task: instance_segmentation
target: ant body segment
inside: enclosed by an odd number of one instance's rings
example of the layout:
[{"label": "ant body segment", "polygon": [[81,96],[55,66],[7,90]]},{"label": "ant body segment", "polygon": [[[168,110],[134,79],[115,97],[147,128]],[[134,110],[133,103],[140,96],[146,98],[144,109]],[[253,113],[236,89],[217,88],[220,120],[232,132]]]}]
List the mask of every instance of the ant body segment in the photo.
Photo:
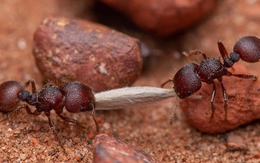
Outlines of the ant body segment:
[{"label": "ant body segment", "polygon": [[[228,105],[227,103],[228,99],[227,95],[226,90],[223,84],[222,79],[223,76],[233,76],[248,79],[257,80],[257,77],[255,75],[237,74],[233,74],[226,69],[233,67],[235,62],[237,62],[241,59],[247,62],[258,62],[260,58],[260,41],[257,37],[251,36],[246,36],[239,39],[235,44],[233,48],[233,52],[228,55],[227,51],[225,47],[221,41],[218,41],[218,48],[220,53],[223,60],[223,64],[220,60],[220,58],[208,58],[206,53],[197,50],[190,53],[187,55],[194,55],[201,54],[204,59],[199,65],[195,63],[190,63],[186,65],[179,70],[178,70],[173,79],[168,80],[162,84],[162,88],[167,82],[173,82],[174,86],[174,90],[179,98],[183,99],[191,95],[200,90],[203,81],[208,84],[213,84],[213,88],[211,96],[211,106],[210,108],[212,112],[211,115],[211,120],[214,116],[215,109],[214,102],[216,91],[216,86],[214,80],[216,79],[220,82],[222,89],[222,93],[224,101],[225,117],[227,121],[227,115]],[[176,110],[178,106],[176,106],[170,118],[170,122],[171,124]]]},{"label": "ant body segment", "polygon": [[[62,147],[61,142],[57,134],[50,118],[50,111],[54,110],[59,117],[64,121],[76,124],[82,127],[76,120],[61,115],[64,107],[68,112],[75,113],[83,112],[88,111],[93,111],[92,113],[93,119],[96,125],[97,132],[100,130],[94,116],[95,100],[94,95],[89,87],[79,82],[72,82],[61,85],[60,87],[56,86],[48,85],[37,93],[36,85],[34,80],[30,80],[23,85],[19,82],[15,81],[9,81],[5,82],[0,85],[0,111],[5,112],[11,112],[9,116],[10,117],[18,113],[21,109],[25,109],[28,114],[36,116],[41,114],[43,112],[48,118],[50,128]],[[25,89],[25,88],[29,86],[31,83],[32,93]],[[32,112],[28,105],[35,106],[35,111]],[[19,105],[19,101],[27,103]],[[0,122],[5,120],[8,118],[4,118]]]}]

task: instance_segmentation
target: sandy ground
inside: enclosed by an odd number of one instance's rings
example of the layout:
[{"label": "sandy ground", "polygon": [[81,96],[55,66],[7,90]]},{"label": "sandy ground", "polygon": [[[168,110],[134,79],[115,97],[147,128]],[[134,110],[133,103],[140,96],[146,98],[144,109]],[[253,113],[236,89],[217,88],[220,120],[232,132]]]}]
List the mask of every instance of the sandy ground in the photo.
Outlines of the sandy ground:
[{"label": "sandy ground", "polygon": [[[239,1],[233,0],[220,2],[213,13],[207,19],[196,26],[180,34],[167,38],[155,38],[137,28],[123,17],[111,10],[103,11],[104,5],[96,5],[91,1],[82,0],[76,1],[49,0],[41,1],[0,0],[0,25],[0,81],[15,80],[23,82],[33,78],[37,81],[37,87],[41,89],[43,79],[36,66],[32,53],[33,42],[32,37],[35,30],[43,18],[50,15],[74,16],[96,21],[138,38],[152,48],[152,54],[160,54],[147,60],[142,76],[138,79],[134,85],[160,86],[164,81],[173,76],[178,69],[190,61],[199,61],[202,57],[183,58],[180,52],[195,49],[200,49],[204,51],[211,57],[217,58],[219,54],[216,42],[221,39],[230,52],[236,40],[245,35],[255,35],[260,37],[259,27],[260,21],[259,15],[260,7],[260,2],[253,0],[243,0]],[[150,154],[159,162],[258,162],[260,158],[260,126],[258,121],[248,124],[226,133],[212,135],[199,132],[195,128],[188,124],[180,108],[172,126],[167,123],[174,104],[174,98],[163,101],[122,110],[106,111],[97,112],[97,116],[100,126],[100,133],[106,133],[126,142]],[[93,140],[87,138],[93,135],[94,123],[88,113],[69,115],[90,127],[83,130],[73,125],[69,125],[61,120],[53,113],[52,118],[65,149],[69,154],[65,155],[49,129],[47,118],[42,115],[35,117],[28,115],[23,111],[11,120],[0,123],[0,162],[47,162],[92,162]],[[241,138],[246,147],[242,150],[228,151],[226,145],[229,135],[235,135]],[[238,64],[245,66],[252,74],[260,75],[260,63],[251,64],[240,61]]]}]

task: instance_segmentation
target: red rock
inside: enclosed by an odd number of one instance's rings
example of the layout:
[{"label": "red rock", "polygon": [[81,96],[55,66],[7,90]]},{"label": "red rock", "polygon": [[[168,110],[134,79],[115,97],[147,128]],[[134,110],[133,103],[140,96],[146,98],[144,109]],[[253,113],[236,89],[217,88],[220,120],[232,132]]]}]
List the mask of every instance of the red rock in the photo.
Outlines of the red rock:
[{"label": "red rock", "polygon": [[[252,121],[260,118],[260,90],[259,92],[260,85],[259,80],[253,81],[250,79],[243,79],[235,77],[223,77],[223,83],[228,95],[230,95],[228,100],[227,121],[225,120],[225,116],[224,105],[221,87],[218,81],[215,82],[217,91],[215,101],[214,103],[215,107],[215,111],[214,118],[211,120],[210,100],[212,91],[212,85],[210,85],[203,83],[202,88],[195,95],[201,95],[203,99],[195,99],[187,98],[183,100],[179,100],[180,102],[180,107],[185,115],[188,122],[193,126],[199,130],[206,133],[222,133],[237,128],[237,127],[248,123]],[[236,65],[229,70],[233,73],[246,74],[253,74],[248,71],[241,65]]]},{"label": "red rock", "polygon": [[89,86],[95,91],[99,91],[131,85],[140,75],[142,68],[142,58],[139,51],[138,40],[109,28],[86,20],[75,19],[71,19],[63,17],[50,17],[43,20],[42,24],[39,26],[34,34],[34,54],[37,66],[46,80],[58,83],[64,83],[74,81],[79,81]]},{"label": "red rock", "polygon": [[149,31],[154,34],[158,35],[163,36],[169,35],[185,29],[196,23],[200,20],[206,17],[213,9],[216,5],[217,0],[209,0],[205,1],[201,0],[191,0],[193,1],[187,0],[144,0],[146,1],[138,0],[125,1],[121,0],[99,0],[106,4],[111,6],[119,10],[128,16],[134,23],[140,27]]}]

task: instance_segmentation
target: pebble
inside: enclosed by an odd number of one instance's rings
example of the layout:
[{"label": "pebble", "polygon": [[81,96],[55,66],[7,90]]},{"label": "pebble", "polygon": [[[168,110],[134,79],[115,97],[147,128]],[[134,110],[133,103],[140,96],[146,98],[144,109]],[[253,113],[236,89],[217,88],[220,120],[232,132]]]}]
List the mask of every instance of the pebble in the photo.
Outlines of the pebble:
[{"label": "pebble", "polygon": [[124,142],[116,138],[110,136],[106,134],[101,134],[97,135],[94,142],[93,151],[93,163],[111,163],[118,162],[131,163],[135,162],[142,163],[147,163],[147,162],[151,163],[155,163],[156,161],[152,156],[148,154],[141,150],[136,149],[135,147]]},{"label": "pebble", "polygon": [[142,70],[143,60],[140,52],[138,40],[120,32],[118,32],[105,26],[85,20],[73,18],[59,17],[49,17],[44,19],[41,25],[36,30],[34,34],[34,49],[33,51],[36,63],[40,71],[46,80],[55,82],[59,84],[75,81],[79,81],[89,86],[95,92],[131,85],[139,76]]},{"label": "pebble", "polygon": [[120,11],[125,14],[138,26],[150,32],[155,35],[162,36],[167,36],[177,32],[182,31],[187,28],[193,25],[199,21],[207,16],[216,6],[216,0],[209,0],[205,1],[201,0],[191,0],[193,1],[185,0],[171,0],[149,1],[133,1],[111,0],[98,0]]},{"label": "pebble", "polygon": [[27,155],[25,154],[20,154],[20,158],[21,160],[25,160],[27,157]]},{"label": "pebble", "polygon": [[235,151],[238,150],[245,150],[247,149],[245,143],[244,144],[244,139],[240,136],[232,134],[228,134],[227,139],[227,150]]}]

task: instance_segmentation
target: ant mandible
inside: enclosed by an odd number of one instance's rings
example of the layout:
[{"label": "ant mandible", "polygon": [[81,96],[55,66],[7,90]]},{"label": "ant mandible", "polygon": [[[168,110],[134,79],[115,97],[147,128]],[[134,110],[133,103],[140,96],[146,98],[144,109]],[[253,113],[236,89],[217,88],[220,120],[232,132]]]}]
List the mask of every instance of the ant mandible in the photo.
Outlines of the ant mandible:
[{"label": "ant mandible", "polygon": [[[97,132],[100,130],[94,116],[95,100],[94,95],[89,87],[79,82],[71,82],[61,85],[60,87],[56,86],[48,85],[39,92],[38,93],[36,89],[36,85],[34,80],[30,80],[23,85],[19,82],[15,81],[9,81],[5,82],[0,85],[0,112],[11,112],[9,116],[10,117],[18,113],[22,108],[26,109],[27,113],[35,116],[39,115],[43,112],[48,118],[50,128],[61,146],[61,142],[57,134],[50,118],[50,111],[54,110],[59,117],[64,121],[76,124],[82,127],[76,120],[66,117],[65,118],[62,114],[64,106],[68,112],[75,113],[83,112],[88,111],[93,111],[92,116],[95,123]],[[25,89],[31,83],[32,93]],[[28,105],[35,106],[36,110],[32,112]],[[23,101],[28,104],[22,104],[18,105],[19,101]],[[4,118],[0,122],[5,120],[8,118]]]},{"label": "ant mandible", "polygon": [[[204,59],[199,65],[195,63],[190,63],[186,65],[179,70],[178,70],[173,79],[168,80],[162,84],[162,88],[167,82],[173,82],[174,86],[174,90],[179,98],[183,99],[193,94],[198,91],[201,87],[203,82],[209,84],[213,84],[213,88],[211,96],[211,108],[212,112],[210,118],[213,119],[215,110],[214,101],[216,93],[216,86],[214,80],[215,78],[220,82],[222,89],[222,93],[224,101],[225,117],[227,121],[227,115],[228,105],[227,103],[228,99],[226,91],[222,81],[222,76],[233,76],[248,79],[257,80],[257,77],[255,75],[237,74],[233,74],[226,69],[232,67],[234,63],[239,61],[241,59],[247,62],[258,62],[260,58],[260,39],[256,37],[252,36],[246,36],[239,39],[235,44],[233,48],[233,52],[228,55],[227,51],[225,47],[221,41],[217,41],[219,51],[223,60],[223,63],[221,63],[220,58],[208,58],[205,52],[197,50],[198,51],[193,51],[188,55],[194,55],[201,54]],[[178,106],[176,106],[170,118],[170,122],[171,124],[176,110]]]}]

